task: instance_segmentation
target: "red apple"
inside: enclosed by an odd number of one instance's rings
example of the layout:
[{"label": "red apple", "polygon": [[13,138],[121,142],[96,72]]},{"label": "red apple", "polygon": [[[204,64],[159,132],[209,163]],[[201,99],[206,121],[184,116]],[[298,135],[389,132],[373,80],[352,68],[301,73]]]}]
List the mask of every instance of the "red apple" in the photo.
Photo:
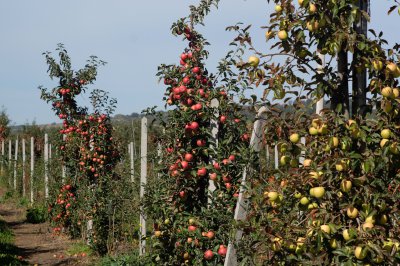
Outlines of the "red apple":
[{"label": "red apple", "polygon": [[214,169],[219,170],[221,170],[219,163],[215,162],[214,161],[213,167],[214,165]]},{"label": "red apple", "polygon": [[212,231],[208,231],[206,235],[208,239],[213,239],[215,235],[216,234]]},{"label": "red apple", "polygon": [[207,173],[207,171],[205,167],[203,167],[199,169],[198,170],[197,172],[198,176],[202,177],[206,175]]},{"label": "red apple", "polygon": [[218,254],[223,257],[225,257],[227,252],[227,249],[225,245],[220,245],[219,249],[218,250]]},{"label": "red apple", "polygon": [[214,255],[212,251],[213,250],[206,250],[204,253],[204,259],[206,260],[210,260],[212,259]]},{"label": "red apple", "polygon": [[217,178],[217,173],[210,173],[210,175],[209,175],[211,180],[214,180],[214,182]]},{"label": "red apple", "polygon": [[188,231],[191,232],[192,232],[196,231],[197,227],[193,225],[191,225],[188,227]]},{"label": "red apple", "polygon": [[193,154],[189,153],[188,153],[186,154],[185,154],[184,158],[186,161],[191,162],[192,161],[194,157]]},{"label": "red apple", "polygon": [[227,119],[226,116],[222,115],[221,117],[220,115],[220,121],[221,123],[225,123]]}]

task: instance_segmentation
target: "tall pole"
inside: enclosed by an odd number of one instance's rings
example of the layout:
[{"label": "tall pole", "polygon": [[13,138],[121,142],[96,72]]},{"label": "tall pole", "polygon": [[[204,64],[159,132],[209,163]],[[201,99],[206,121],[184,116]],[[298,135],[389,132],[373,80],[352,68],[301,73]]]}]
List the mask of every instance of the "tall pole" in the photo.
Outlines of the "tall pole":
[{"label": "tall pole", "polygon": [[45,195],[46,200],[48,197],[49,192],[48,187],[48,178],[49,180],[48,173],[48,167],[49,151],[48,136],[47,132],[45,135],[44,152],[44,172],[45,170],[44,177]]},{"label": "tall pole", "polygon": [[1,166],[0,173],[3,174],[4,169],[5,149],[5,144],[4,140],[2,140],[1,147]]},{"label": "tall pole", "polygon": [[129,147],[130,163],[131,179],[132,184],[134,181],[134,153],[133,148],[134,150],[133,142],[130,142]]},{"label": "tall pole", "polygon": [[26,187],[25,172],[26,154],[26,143],[25,139],[22,139],[22,189],[23,197],[27,196],[26,195]]},{"label": "tall pole", "polygon": [[13,185],[15,191],[17,188],[17,168],[18,152],[18,136],[15,143],[15,147],[14,162],[14,183]]},{"label": "tall pole", "polygon": [[[357,64],[353,64],[353,68],[352,71],[353,75],[352,86],[352,114],[353,116],[359,113],[362,115],[364,115],[366,111],[366,98],[367,76],[367,72],[365,68],[361,68],[357,71]],[[368,22],[366,18],[362,15],[360,15],[358,20],[354,23],[354,28],[357,34],[361,37],[361,35],[367,36],[368,26]],[[369,9],[369,0],[358,0],[357,6],[360,10],[368,13]],[[354,47],[353,62],[360,62],[360,52],[356,44]]]},{"label": "tall pole", "polygon": [[[144,197],[145,188],[144,187],[147,183],[147,118],[143,116],[141,123],[141,166],[140,189],[140,200]],[[146,247],[146,217],[144,211],[143,204],[140,207],[140,223],[139,248],[139,255],[144,255]]]},{"label": "tall pole", "polygon": [[30,149],[31,147],[30,156],[31,161],[30,168],[30,200],[32,204],[34,199],[33,195],[34,187],[33,188],[34,180],[34,145],[34,137],[31,137],[31,142]]},{"label": "tall pole", "polygon": [[12,155],[12,141],[10,138],[9,142],[8,155],[8,167],[9,181],[9,185],[11,188],[11,171]]},{"label": "tall pole", "polygon": [[[325,55],[321,54],[320,51],[317,51],[317,54],[321,61],[321,65],[318,65],[318,69],[317,70],[320,74],[324,72],[325,62]],[[316,106],[316,114],[320,115],[322,110],[324,107],[324,97],[322,97],[317,101]]]}]

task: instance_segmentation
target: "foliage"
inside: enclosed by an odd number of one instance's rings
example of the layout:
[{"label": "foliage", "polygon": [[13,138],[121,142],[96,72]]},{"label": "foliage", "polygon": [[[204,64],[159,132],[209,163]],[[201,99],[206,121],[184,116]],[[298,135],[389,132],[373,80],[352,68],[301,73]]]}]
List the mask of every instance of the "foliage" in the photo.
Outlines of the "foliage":
[{"label": "foliage", "polygon": [[9,126],[10,120],[4,108],[2,108],[0,112],[0,142],[5,140],[8,136],[10,132],[10,130]]},{"label": "foliage", "polygon": [[44,223],[47,219],[47,208],[46,208],[43,206],[38,206],[36,207],[31,207],[27,209],[26,214],[26,221],[30,223],[36,224],[40,223]]}]

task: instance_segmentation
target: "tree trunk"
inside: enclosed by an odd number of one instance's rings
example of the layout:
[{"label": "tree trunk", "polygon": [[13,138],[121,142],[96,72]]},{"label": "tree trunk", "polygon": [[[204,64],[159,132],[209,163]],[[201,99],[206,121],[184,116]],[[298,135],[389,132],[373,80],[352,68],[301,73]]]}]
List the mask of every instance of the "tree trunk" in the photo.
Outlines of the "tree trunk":
[{"label": "tree trunk", "polygon": [[340,50],[338,53],[338,74],[341,79],[338,89],[332,91],[331,100],[331,107],[334,111],[341,104],[341,112],[345,117],[349,118],[349,97],[348,74],[348,55],[344,44],[343,43]]}]

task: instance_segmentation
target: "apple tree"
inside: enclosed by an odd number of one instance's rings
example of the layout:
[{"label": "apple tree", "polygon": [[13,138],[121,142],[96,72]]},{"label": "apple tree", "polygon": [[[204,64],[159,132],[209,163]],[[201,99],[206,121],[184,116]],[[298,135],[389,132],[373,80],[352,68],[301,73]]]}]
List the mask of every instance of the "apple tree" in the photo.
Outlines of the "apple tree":
[{"label": "apple tree", "polygon": [[[227,29],[237,32],[234,45],[255,54],[245,63],[242,54],[232,58],[238,68],[237,79],[256,88],[264,88],[262,96],[254,106],[267,106],[267,119],[264,130],[265,142],[270,145],[277,145],[279,165],[266,167],[260,176],[253,176],[249,190],[250,202],[246,223],[240,227],[245,233],[242,241],[238,243],[239,259],[253,265],[288,264],[361,265],[386,263],[394,265],[399,263],[398,211],[399,159],[399,79],[399,44],[389,47],[382,34],[371,29],[368,37],[362,25],[369,21],[369,15],[364,8],[365,1],[330,1],[274,1],[275,9],[266,28],[266,41],[272,45],[268,51],[258,50],[252,43],[248,27],[231,26]],[[327,108],[315,110],[316,103],[323,101]]]},{"label": "apple tree", "polygon": [[42,99],[52,104],[52,108],[56,114],[63,122],[63,126],[59,133],[58,147],[62,155],[62,160],[66,168],[66,178],[58,183],[58,187],[53,190],[49,211],[56,232],[66,229],[74,237],[81,236],[88,240],[97,252],[103,254],[107,252],[107,242],[109,231],[110,203],[113,189],[112,182],[119,179],[114,169],[119,159],[119,153],[113,140],[110,116],[114,111],[116,103],[115,99],[109,99],[107,92],[99,90],[92,90],[89,97],[93,109],[91,113],[88,107],[82,107],[78,105],[77,98],[89,89],[85,85],[93,84],[96,79],[98,65],[104,65],[104,62],[92,56],[84,68],[77,71],[72,70],[70,57],[63,46],[59,45],[57,49],[60,59],[59,63],[49,52],[45,53],[50,78],[56,78],[60,84],[50,90],[40,87]]}]

